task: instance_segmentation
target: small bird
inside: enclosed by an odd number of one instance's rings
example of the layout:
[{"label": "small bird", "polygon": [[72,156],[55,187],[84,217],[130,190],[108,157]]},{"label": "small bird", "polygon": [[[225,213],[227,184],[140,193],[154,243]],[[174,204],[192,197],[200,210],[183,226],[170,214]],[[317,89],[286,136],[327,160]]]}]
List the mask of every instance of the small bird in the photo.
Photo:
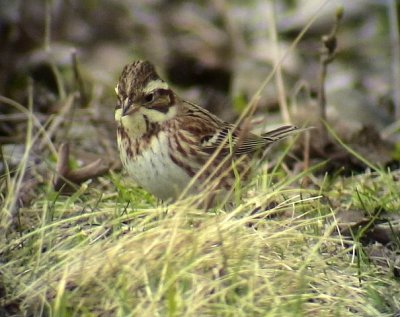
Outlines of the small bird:
[{"label": "small bird", "polygon": [[137,184],[158,198],[164,201],[173,201],[180,197],[195,176],[194,184],[188,192],[193,193],[198,192],[208,184],[215,183],[215,190],[230,190],[238,176],[243,179],[249,176],[251,158],[279,140],[299,130],[296,126],[286,125],[261,135],[253,134],[224,121],[197,105],[182,99],[159,77],[153,65],[146,61],[136,61],[125,66],[115,89],[118,99],[115,111],[115,119],[117,123],[117,137],[120,156],[124,167]]}]

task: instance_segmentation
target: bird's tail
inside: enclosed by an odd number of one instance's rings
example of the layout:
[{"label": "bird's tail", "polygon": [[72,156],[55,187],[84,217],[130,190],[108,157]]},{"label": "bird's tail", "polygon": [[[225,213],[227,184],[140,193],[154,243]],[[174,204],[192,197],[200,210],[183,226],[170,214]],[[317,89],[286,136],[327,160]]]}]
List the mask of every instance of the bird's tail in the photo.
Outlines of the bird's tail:
[{"label": "bird's tail", "polygon": [[302,132],[306,130],[312,129],[312,127],[304,128],[299,128],[293,125],[285,125],[287,126],[282,126],[276,129],[267,132],[261,135],[266,140],[271,142],[275,142],[282,139],[287,137],[293,134]]}]

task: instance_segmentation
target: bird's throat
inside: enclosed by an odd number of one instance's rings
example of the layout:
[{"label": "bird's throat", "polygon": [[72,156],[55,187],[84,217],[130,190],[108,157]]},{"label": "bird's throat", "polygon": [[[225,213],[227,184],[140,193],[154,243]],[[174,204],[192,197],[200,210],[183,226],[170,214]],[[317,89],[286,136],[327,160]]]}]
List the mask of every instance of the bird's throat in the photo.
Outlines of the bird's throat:
[{"label": "bird's throat", "polygon": [[139,114],[138,115],[132,116],[125,116],[121,117],[120,124],[127,132],[132,138],[139,138],[148,133],[149,129],[149,124],[148,120],[145,115]]}]

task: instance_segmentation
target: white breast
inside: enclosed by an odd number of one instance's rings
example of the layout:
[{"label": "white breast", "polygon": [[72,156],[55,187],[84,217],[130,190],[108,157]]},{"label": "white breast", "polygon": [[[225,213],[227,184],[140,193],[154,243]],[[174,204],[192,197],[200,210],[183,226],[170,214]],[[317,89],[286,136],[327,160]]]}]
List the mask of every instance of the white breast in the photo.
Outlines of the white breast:
[{"label": "white breast", "polygon": [[176,165],[171,159],[168,153],[168,141],[166,135],[161,132],[158,137],[153,137],[149,146],[138,155],[132,158],[128,158],[125,150],[120,146],[121,159],[125,168],[136,183],[157,197],[165,201],[177,198],[183,192],[190,180],[190,176],[181,168]]}]

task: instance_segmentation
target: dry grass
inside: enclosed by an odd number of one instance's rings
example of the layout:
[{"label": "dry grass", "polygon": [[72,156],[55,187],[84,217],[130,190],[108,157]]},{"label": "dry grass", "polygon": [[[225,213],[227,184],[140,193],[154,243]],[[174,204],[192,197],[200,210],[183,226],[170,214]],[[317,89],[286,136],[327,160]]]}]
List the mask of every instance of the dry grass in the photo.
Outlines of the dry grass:
[{"label": "dry grass", "polygon": [[[271,190],[260,185],[253,193],[252,197],[228,212],[218,208],[211,213],[195,209],[188,201],[166,207],[151,207],[140,191],[117,194],[102,194],[94,188],[82,187],[79,193],[71,197],[59,197],[47,192],[31,208],[20,211],[26,221],[24,230],[19,234],[10,234],[1,246],[4,262],[0,271],[8,291],[4,304],[17,301],[24,311],[36,316],[300,316],[382,316],[376,301],[371,301],[370,293],[381,295],[380,287],[388,286],[390,282],[363,258],[360,245],[336,235],[336,225],[326,206],[322,205],[319,196],[295,189]],[[253,207],[268,201],[280,202],[273,208],[251,214]],[[133,203],[127,208],[126,198]]]}]

